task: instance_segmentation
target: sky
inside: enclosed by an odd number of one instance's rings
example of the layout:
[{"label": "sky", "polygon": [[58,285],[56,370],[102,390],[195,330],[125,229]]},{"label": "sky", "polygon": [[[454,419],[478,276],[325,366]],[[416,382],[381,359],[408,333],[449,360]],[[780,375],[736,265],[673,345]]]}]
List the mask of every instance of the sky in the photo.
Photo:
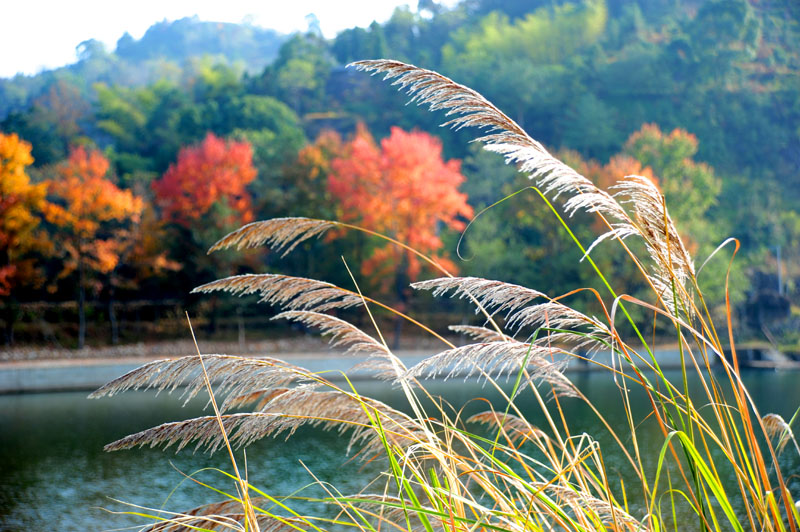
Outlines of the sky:
[{"label": "sky", "polygon": [[308,28],[306,17],[310,13],[316,14],[325,37],[333,37],[341,30],[355,26],[368,26],[374,19],[381,23],[390,17],[396,6],[407,5],[416,8],[417,0],[225,0],[213,2],[198,0],[71,0],[28,0],[24,1],[2,1],[1,16],[3,22],[0,34],[0,77],[10,77],[18,73],[31,74],[77,61],[75,49],[78,44],[91,38],[106,43],[107,49],[113,50],[118,39],[127,31],[136,39],[141,38],[149,26],[164,19],[171,20],[197,15],[201,20],[238,23],[247,21],[255,25],[287,33]]}]

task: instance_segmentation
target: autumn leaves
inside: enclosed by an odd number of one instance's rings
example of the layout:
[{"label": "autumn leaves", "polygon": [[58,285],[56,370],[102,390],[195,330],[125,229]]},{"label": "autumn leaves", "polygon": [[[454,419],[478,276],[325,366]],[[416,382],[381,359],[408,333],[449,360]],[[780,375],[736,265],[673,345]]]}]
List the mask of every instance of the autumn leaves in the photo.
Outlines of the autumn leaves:
[{"label": "autumn leaves", "polygon": [[[435,254],[444,246],[438,232],[442,225],[458,231],[465,227],[464,222],[472,217],[473,210],[467,203],[467,196],[457,190],[465,178],[460,172],[460,162],[456,160],[443,161],[441,141],[428,134],[416,131],[408,132],[396,127],[392,128],[390,136],[378,143],[362,125],[352,140],[344,146],[341,155],[331,161],[332,170],[328,179],[328,190],[337,201],[341,210],[340,220],[357,223],[368,229],[390,236],[416,250],[432,257],[450,272],[456,272],[456,266],[447,258]],[[387,274],[395,271],[398,264],[404,264],[409,280],[416,280],[423,266],[415,254],[388,243],[374,251],[361,267],[365,274]]]},{"label": "autumn leaves", "polygon": [[[13,134],[0,137],[0,295],[18,295],[18,290],[46,285],[51,292],[68,292],[66,281],[75,280],[79,317],[78,345],[83,347],[85,334],[84,306],[88,294],[104,294],[111,300],[117,287],[131,288],[169,270],[184,269],[189,283],[201,284],[204,271],[258,266],[252,257],[246,262],[205,265],[205,252],[217,237],[238,225],[275,214],[273,205],[263,198],[287,193],[286,202],[304,195],[314,199],[306,205],[318,216],[327,214],[389,236],[433,257],[442,266],[455,273],[455,265],[445,256],[436,256],[443,245],[439,232],[444,226],[459,231],[473,214],[465,195],[457,190],[463,181],[458,160],[443,161],[441,142],[431,135],[392,128],[390,136],[378,143],[362,124],[347,142],[333,131],[322,131],[316,142],[301,150],[296,159],[287,160],[281,172],[295,181],[271,190],[260,190],[251,145],[245,141],[223,139],[209,132],[201,143],[181,148],[174,163],[156,180],[118,186],[108,159],[99,150],[76,146],[64,162],[34,170],[36,179],[30,178],[31,145]],[[370,244],[363,256],[359,251],[362,273],[386,287],[397,283],[397,274],[413,281],[423,268],[416,255],[393,245]],[[190,236],[190,242],[180,243],[181,234]]]},{"label": "autumn leaves", "polygon": [[46,184],[32,184],[25,168],[33,163],[30,144],[21,140],[16,134],[4,135],[0,133],[0,297],[9,296],[13,287],[22,284],[36,282],[39,277],[32,254],[47,249],[49,242],[40,229],[40,218],[45,206]]},{"label": "autumn leaves", "polygon": [[180,150],[177,162],[171,165],[161,179],[153,182],[152,187],[156,195],[156,201],[162,209],[165,219],[186,226],[199,223],[202,217],[216,204],[221,202],[230,210],[224,218],[224,224],[238,225],[252,221],[254,216],[250,194],[245,187],[255,179],[257,172],[253,166],[251,145],[245,142],[227,142],[209,132],[200,145],[185,147]]}]

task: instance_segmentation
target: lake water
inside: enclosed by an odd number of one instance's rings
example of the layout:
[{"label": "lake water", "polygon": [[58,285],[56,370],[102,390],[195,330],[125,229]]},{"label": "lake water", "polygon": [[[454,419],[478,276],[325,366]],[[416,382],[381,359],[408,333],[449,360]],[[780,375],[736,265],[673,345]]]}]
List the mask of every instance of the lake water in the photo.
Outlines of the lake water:
[{"label": "lake water", "polygon": [[[120,437],[165,422],[200,414],[205,401],[197,401],[183,408],[176,395],[135,392],[98,400],[87,400],[85,392],[0,396],[0,531],[56,529],[62,531],[106,530],[145,523],[144,519],[107,512],[133,510],[113,500],[180,511],[222,498],[218,494],[187,480],[185,476],[211,467],[232,471],[226,453],[208,454],[141,449],[111,453],[102,452],[103,445]],[[309,429],[300,431],[290,440],[262,440],[247,449],[247,469],[250,482],[272,494],[289,495],[313,481],[300,462],[319,478],[330,482],[345,494],[360,491],[365,480],[376,477],[381,465],[347,461],[345,436]],[[799,373],[751,372],[744,377],[762,412],[776,412],[788,420],[800,404]],[[619,394],[606,373],[571,374],[573,381],[617,427],[625,423],[618,413]],[[499,395],[470,381],[432,382],[430,388],[456,406],[466,405],[467,412],[486,410],[486,404],[469,400],[479,396],[496,402]],[[403,409],[402,394],[384,384],[365,382],[358,384],[359,391]],[[567,416],[577,429],[596,434],[598,427],[577,400],[566,400]],[[642,426],[639,436],[644,447],[652,450],[646,461],[654,463],[662,440],[659,431]],[[233,484],[219,473],[209,470],[197,473],[197,478],[216,487],[233,491]],[[797,473],[800,463],[791,452],[786,452],[786,474]],[[609,471],[625,476],[625,463],[609,461]]]}]

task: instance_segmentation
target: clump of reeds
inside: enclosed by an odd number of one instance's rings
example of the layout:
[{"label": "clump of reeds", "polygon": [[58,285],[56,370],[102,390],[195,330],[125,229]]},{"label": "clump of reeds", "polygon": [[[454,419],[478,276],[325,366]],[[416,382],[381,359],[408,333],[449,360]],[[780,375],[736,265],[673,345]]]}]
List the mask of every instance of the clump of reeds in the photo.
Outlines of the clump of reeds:
[{"label": "clump of reeds", "polygon": [[[443,276],[412,285],[416,289],[468,300],[485,319],[484,326],[453,326],[474,341],[460,348],[400,312],[353,290],[306,278],[267,273],[224,278],[195,289],[202,293],[258,294],[262,301],[284,309],[278,316],[317,328],[335,344],[369,359],[359,367],[403,389],[411,415],[359,394],[355,389],[278,359],[204,355],[152,362],[105,385],[92,398],[139,388],[173,389],[185,385],[184,397],[209,391],[215,415],[161,425],[108,444],[108,450],[154,445],[229,450],[267,436],[290,435],[302,425],[322,426],[348,435],[353,452],[365,460],[383,459],[386,474],[364,492],[343,495],[328,489],[329,496],[318,500],[340,510],[335,520],[297,513],[282,502],[282,516],[268,512],[236,469],[238,497],[160,519],[147,530],[326,530],[330,529],[455,531],[646,530],[797,530],[800,519],[777,456],[791,442],[798,448],[789,423],[773,413],[762,417],[740,378],[729,313],[724,326],[732,359],[725,359],[723,339],[702,297],[693,261],[674,225],[657,186],[642,176],[624,176],[610,191],[602,190],[556,158],[480,94],[437,73],[391,60],[355,62],[356,69],[382,74],[411,95],[413,102],[445,111],[453,128],[476,127],[484,133],[478,140],[529,175],[543,200],[553,208],[554,221],[573,234],[551,202],[561,197],[566,215],[582,211],[598,216],[608,231],[587,247],[572,236],[607,289],[606,295],[589,290],[602,312],[592,317],[570,307],[564,298],[496,280],[453,276],[425,257]],[[409,369],[395,356],[377,331],[374,337],[329,312],[352,307],[389,309],[442,339],[443,349]],[[476,374],[505,397],[505,408],[483,412],[465,420],[442,407],[432,412],[421,378]],[[283,218],[252,223],[223,238],[211,250],[267,245],[286,252],[332,228],[359,230],[357,226],[304,218]],[[563,371],[571,357],[591,360],[592,352],[603,349],[614,354],[611,367],[597,363],[617,385],[628,430],[620,435]],[[623,247],[653,292],[650,302],[617,293],[591,258],[592,248],[607,240]],[[671,326],[685,362],[678,383],[668,378],[628,308],[641,306]],[[640,388],[661,436],[662,445],[655,469],[645,467],[630,393]],[[583,400],[609,432],[614,445],[603,447],[594,434],[575,433],[561,407],[564,400]],[[637,482],[622,486],[605,462],[610,455],[622,456]],[[543,414],[544,424],[534,426],[516,404],[522,394],[531,394]],[[686,381],[693,372],[704,392],[691,396]],[[628,245],[628,239],[641,239],[647,254],[639,257]],[[512,390],[498,385],[498,376],[514,375]],[[490,437],[475,432],[475,423],[490,427]],[[250,406],[250,411],[229,413]]]}]

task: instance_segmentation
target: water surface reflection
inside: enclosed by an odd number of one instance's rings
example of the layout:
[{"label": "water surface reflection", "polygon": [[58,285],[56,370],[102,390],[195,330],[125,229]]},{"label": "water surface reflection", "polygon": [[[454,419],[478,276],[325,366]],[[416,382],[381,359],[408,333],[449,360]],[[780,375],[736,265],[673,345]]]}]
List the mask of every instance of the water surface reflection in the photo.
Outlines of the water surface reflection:
[{"label": "water surface reflection", "polygon": [[[104,454],[103,445],[125,435],[165,422],[201,414],[205,400],[195,400],[183,409],[176,395],[137,392],[99,400],[86,400],[86,393],[67,393],[0,396],[0,530],[34,530],[54,527],[60,530],[104,530],[142,523],[141,519],[111,514],[101,509],[125,510],[110,497],[128,502],[177,510],[216,500],[221,497],[187,480],[181,472],[189,474],[204,468],[231,469],[226,453],[208,454],[145,449]],[[251,483],[274,494],[291,494],[312,481],[300,461],[319,478],[332,483],[344,493],[356,492],[379,473],[380,464],[351,463],[345,453],[348,438],[332,433],[309,429],[301,431],[287,443],[281,439],[259,441],[247,450],[247,470]],[[776,412],[789,419],[800,404],[800,389],[797,385],[797,373],[758,373],[746,374],[747,383],[762,412]],[[619,405],[619,392],[605,373],[573,374],[573,380],[622,433],[626,433]],[[500,393],[468,381],[431,382],[431,389],[467,415],[486,409],[486,402],[473,400],[478,396],[499,404]],[[565,402],[568,419],[577,432],[601,433],[589,410],[573,399]],[[663,439],[656,426],[645,421],[639,428],[640,443],[649,451],[644,457],[645,463],[654,466]],[[359,391],[403,409],[402,393],[383,384],[359,382]],[[216,472],[204,471],[197,477],[220,488],[234,490],[231,482]],[[521,407],[531,413],[535,423],[544,423],[531,396],[523,396]],[[609,473],[627,477],[625,461],[618,458],[609,460]],[[786,452],[787,474],[797,471],[798,459]],[[646,413],[646,402],[637,401],[640,419]]]}]

